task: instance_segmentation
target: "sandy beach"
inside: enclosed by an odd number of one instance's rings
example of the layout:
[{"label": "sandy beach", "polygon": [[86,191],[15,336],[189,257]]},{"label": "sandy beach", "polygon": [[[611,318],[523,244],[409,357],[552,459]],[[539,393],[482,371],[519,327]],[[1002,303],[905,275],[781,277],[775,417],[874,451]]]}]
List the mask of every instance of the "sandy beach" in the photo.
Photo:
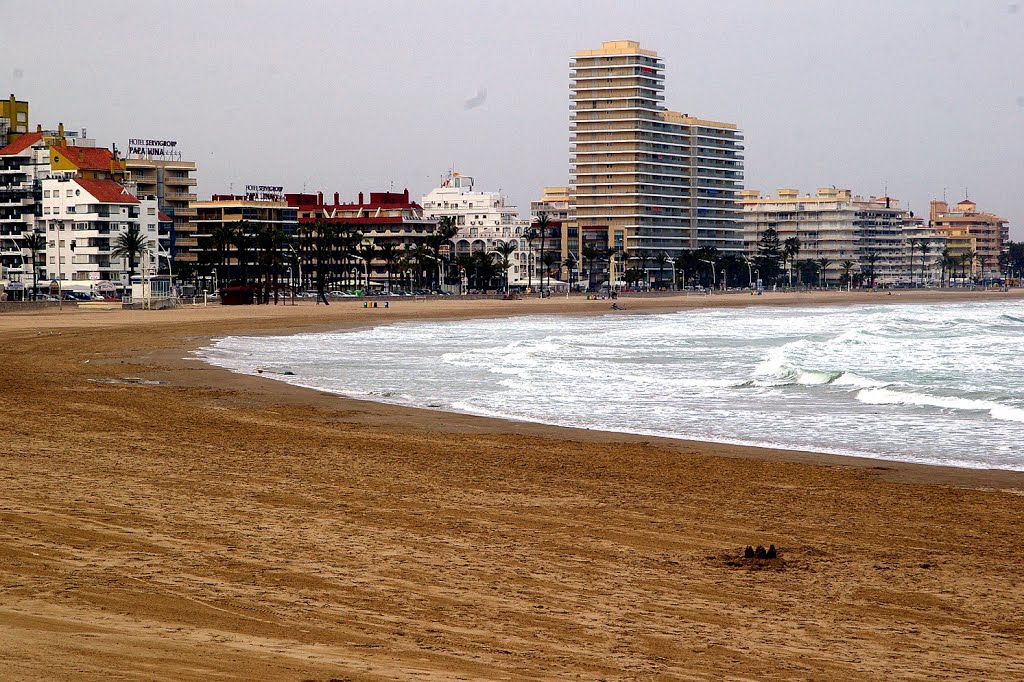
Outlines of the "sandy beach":
[{"label": "sandy beach", "polygon": [[[540,314],[607,314],[610,302],[556,299],[514,301],[394,300],[389,309],[363,309],[360,302],[154,311],[67,311],[0,315],[0,395],[6,407],[0,421],[0,678],[15,680],[279,680],[626,679],[735,680],[1024,679],[1024,581],[1020,570],[1024,533],[1024,473],[959,469],[557,428],[356,401],[210,367],[189,353],[217,336],[349,328],[405,320]],[[998,300],[1022,294],[925,291],[898,294],[828,293],[625,298],[626,315],[716,305],[773,305]],[[741,557],[744,545],[777,545],[777,560],[751,562]]]}]

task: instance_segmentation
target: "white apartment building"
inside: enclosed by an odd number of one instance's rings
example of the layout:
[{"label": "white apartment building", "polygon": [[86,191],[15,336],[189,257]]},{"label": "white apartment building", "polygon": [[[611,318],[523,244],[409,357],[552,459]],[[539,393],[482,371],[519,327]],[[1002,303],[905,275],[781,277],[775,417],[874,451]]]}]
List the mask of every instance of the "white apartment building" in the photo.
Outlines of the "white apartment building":
[{"label": "white apartment building", "polygon": [[[31,253],[23,247],[24,236],[36,230],[41,198],[41,181],[49,176],[50,168],[48,147],[40,133],[24,134],[16,141],[0,150],[0,272],[0,279],[31,285]],[[40,279],[46,278],[45,265],[40,263],[38,274]]]},{"label": "white apartment building", "polygon": [[74,285],[88,284],[92,288],[105,281],[128,283],[128,259],[113,258],[112,254],[118,235],[136,224],[147,239],[150,251],[143,263],[135,261],[135,274],[140,274],[144,268],[151,274],[157,271],[158,208],[155,197],[140,201],[122,185],[113,181],[75,178],[50,178],[42,181],[42,214],[40,218],[47,240],[46,262],[48,278]]},{"label": "white apartment building", "polygon": [[947,236],[935,228],[927,225],[923,219],[908,217],[903,226],[903,268],[908,282],[916,284],[937,284],[940,280],[942,272],[940,259],[944,250],[947,246]]},{"label": "white apartment building", "polygon": [[855,270],[865,269],[871,254],[875,254],[875,278],[878,283],[887,284],[909,281],[903,227],[907,213],[895,199],[856,196],[848,189],[820,188],[815,195],[801,195],[797,189],[779,189],[777,197],[762,197],[757,190],[741,191],[738,203],[741,208],[745,249],[749,255],[756,255],[758,244],[765,229],[771,227],[777,231],[780,242],[792,237],[799,237],[801,249],[796,259],[800,261],[828,258],[827,278],[836,282],[842,273],[844,260],[855,262]]},{"label": "white apartment building", "polygon": [[[510,286],[525,285],[531,278],[529,269],[534,262],[526,236],[531,222],[519,218],[518,207],[506,203],[504,196],[498,192],[488,192],[476,191],[474,178],[453,172],[441,185],[422,197],[423,216],[428,218],[450,216],[455,218],[458,232],[452,241],[455,256],[466,255],[479,251],[494,252],[499,243],[511,241],[516,242],[516,250],[509,259],[513,262],[508,274]],[[532,280],[537,282],[537,273],[533,271]]]}]

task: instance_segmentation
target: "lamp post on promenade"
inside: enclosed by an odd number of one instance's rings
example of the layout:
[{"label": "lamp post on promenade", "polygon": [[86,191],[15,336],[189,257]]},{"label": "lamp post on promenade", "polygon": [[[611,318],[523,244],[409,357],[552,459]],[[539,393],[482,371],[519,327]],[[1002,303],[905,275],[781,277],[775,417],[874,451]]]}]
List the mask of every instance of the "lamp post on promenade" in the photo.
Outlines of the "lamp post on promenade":
[{"label": "lamp post on promenade", "polygon": [[713,291],[717,283],[717,275],[714,261],[710,260],[703,260],[701,261],[711,265],[712,273],[712,282],[711,291]]}]

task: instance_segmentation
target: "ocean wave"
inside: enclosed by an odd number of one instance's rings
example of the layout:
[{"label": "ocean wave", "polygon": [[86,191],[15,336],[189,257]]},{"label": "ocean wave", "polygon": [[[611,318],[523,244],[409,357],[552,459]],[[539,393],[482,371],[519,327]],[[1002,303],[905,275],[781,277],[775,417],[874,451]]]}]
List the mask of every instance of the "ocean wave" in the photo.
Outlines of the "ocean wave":
[{"label": "ocean wave", "polygon": [[899,391],[887,388],[868,388],[860,391],[856,397],[858,401],[868,404],[881,405],[907,405],[945,409],[988,412],[993,419],[1024,423],[1024,409],[1018,408],[987,400],[945,396],[938,396],[922,393]]}]

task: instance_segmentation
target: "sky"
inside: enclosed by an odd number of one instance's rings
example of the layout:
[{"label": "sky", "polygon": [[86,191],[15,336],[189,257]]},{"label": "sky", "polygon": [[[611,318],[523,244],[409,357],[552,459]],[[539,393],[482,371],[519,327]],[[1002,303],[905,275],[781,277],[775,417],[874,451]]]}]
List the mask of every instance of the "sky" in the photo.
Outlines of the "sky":
[{"label": "sky", "polygon": [[100,143],[126,149],[129,137],[176,140],[186,160],[198,162],[199,197],[242,190],[244,184],[284,185],[286,191],[321,191],[354,201],[359,192],[409,189],[415,199],[432,189],[450,168],[475,177],[478,189],[502,191],[525,212],[545,186],[568,185],[569,63],[576,49],[598,49],[603,41],[629,39],[659,53],[665,63],[667,108],[695,116],[738,124],[746,136],[745,187],[769,193],[784,187],[808,192],[833,185],[865,196],[889,194],[922,216],[933,198],[970,199],[1010,220],[1012,239],[1024,240],[1024,0],[865,0],[833,4],[816,0],[590,1],[335,2],[279,1],[69,2],[0,0],[3,26],[0,66],[7,93],[29,101],[32,124],[84,128]]}]

